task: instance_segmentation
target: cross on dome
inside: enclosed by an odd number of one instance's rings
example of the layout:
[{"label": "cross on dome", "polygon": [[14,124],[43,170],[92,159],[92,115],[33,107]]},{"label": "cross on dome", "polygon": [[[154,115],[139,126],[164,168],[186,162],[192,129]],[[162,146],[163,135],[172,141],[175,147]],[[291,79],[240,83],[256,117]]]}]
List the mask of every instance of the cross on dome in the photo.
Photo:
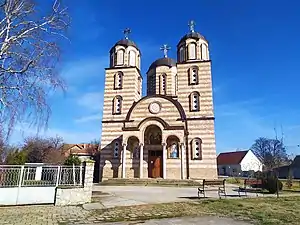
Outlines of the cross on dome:
[{"label": "cross on dome", "polygon": [[127,38],[128,40],[129,36],[130,32],[131,34],[131,29],[130,28],[126,28],[126,30],[125,28],[123,32],[126,40]]},{"label": "cross on dome", "polygon": [[189,21],[188,25],[190,29],[190,32],[195,32],[195,26],[196,24],[194,20],[190,20],[192,21]]},{"label": "cross on dome", "polygon": [[169,56],[167,56],[168,50],[172,49],[166,44],[165,44],[159,49],[163,51],[165,59],[166,58]]}]

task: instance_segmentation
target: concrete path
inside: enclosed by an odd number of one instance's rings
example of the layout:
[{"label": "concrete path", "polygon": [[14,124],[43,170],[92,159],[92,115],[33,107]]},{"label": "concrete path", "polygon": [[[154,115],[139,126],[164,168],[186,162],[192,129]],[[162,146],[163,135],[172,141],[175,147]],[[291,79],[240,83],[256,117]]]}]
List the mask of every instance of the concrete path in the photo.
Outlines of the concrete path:
[{"label": "concrete path", "polygon": [[166,219],[154,220],[129,222],[106,223],[104,224],[106,225],[136,225],[140,224],[147,225],[252,225],[251,223],[247,223],[242,221],[236,221],[232,219],[215,217],[184,217],[180,218],[174,218]]},{"label": "concrete path", "polygon": [[[94,185],[93,191],[99,191],[104,192],[109,194],[100,198],[101,205],[97,204],[88,205],[86,208],[87,210],[90,205],[91,209],[96,208],[110,208],[118,206],[127,206],[134,205],[151,204],[164,203],[184,201],[198,199],[197,194],[197,187],[161,187],[139,186],[106,186]],[[226,189],[228,198],[238,198],[238,193],[236,190],[237,186],[229,185]],[[210,198],[218,198],[217,191],[206,191],[206,196]],[[255,196],[257,195],[252,193],[248,196]]]}]

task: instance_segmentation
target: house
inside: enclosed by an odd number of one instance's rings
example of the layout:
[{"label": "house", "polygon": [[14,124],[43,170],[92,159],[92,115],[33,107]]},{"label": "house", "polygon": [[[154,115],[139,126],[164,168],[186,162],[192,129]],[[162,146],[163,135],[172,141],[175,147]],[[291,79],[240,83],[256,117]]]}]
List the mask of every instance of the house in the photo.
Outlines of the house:
[{"label": "house", "polygon": [[254,153],[250,150],[246,150],[244,151],[240,151],[230,152],[220,153],[217,158],[218,172],[219,175],[230,176],[248,176],[248,174],[252,171],[256,172],[257,171],[262,171],[262,164],[258,157],[254,155]]},{"label": "house", "polygon": [[70,155],[77,155],[81,161],[84,161],[90,159],[97,153],[98,149],[98,145],[94,144],[64,144],[62,148],[63,153],[65,157],[68,157]]},{"label": "house", "polygon": [[275,169],[275,170],[278,174],[278,177],[282,179],[286,179],[290,176],[295,179],[300,179],[300,155],[298,155],[294,158],[293,162],[289,165],[281,166]]}]

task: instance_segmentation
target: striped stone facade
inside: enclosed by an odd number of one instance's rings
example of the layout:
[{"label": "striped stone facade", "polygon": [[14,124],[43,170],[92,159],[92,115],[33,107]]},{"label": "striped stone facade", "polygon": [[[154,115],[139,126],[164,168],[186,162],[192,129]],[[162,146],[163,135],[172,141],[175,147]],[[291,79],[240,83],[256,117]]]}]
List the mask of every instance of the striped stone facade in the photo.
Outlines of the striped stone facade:
[{"label": "striped stone facade", "polygon": [[[213,99],[212,93],[211,62],[209,58],[208,43],[203,36],[198,33],[190,33],[181,39],[178,45],[178,57],[177,61],[166,57],[155,61],[149,68],[147,75],[147,96],[142,97],[142,77],[140,73],[139,50],[133,42],[127,39],[119,41],[110,51],[111,65],[106,70],[102,128],[100,169],[102,178],[146,178],[151,177],[156,178],[161,177],[165,179],[212,178],[217,178],[215,141]],[[124,53],[119,53],[120,48]],[[138,58],[132,59],[133,55]]]}]

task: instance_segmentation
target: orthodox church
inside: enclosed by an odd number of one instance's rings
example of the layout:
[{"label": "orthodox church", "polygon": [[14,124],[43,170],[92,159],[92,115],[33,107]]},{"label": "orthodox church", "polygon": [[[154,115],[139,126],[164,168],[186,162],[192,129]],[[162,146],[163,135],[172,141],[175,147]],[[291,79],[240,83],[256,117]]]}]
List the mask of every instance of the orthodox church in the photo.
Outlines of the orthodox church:
[{"label": "orthodox church", "polygon": [[189,32],[180,39],[177,46],[177,59],[168,58],[167,53],[170,48],[166,45],[161,46],[165,56],[156,60],[149,66],[147,73],[147,95],[142,98],[142,94],[141,54],[137,45],[128,37],[130,30],[124,30],[125,38],[117,42],[110,50],[110,65],[105,70],[105,85],[100,158],[100,178],[152,178],[175,179],[206,178],[217,178],[213,100],[212,90],[211,67],[208,43],[204,36],[194,30],[195,24],[192,20],[189,24]]}]

